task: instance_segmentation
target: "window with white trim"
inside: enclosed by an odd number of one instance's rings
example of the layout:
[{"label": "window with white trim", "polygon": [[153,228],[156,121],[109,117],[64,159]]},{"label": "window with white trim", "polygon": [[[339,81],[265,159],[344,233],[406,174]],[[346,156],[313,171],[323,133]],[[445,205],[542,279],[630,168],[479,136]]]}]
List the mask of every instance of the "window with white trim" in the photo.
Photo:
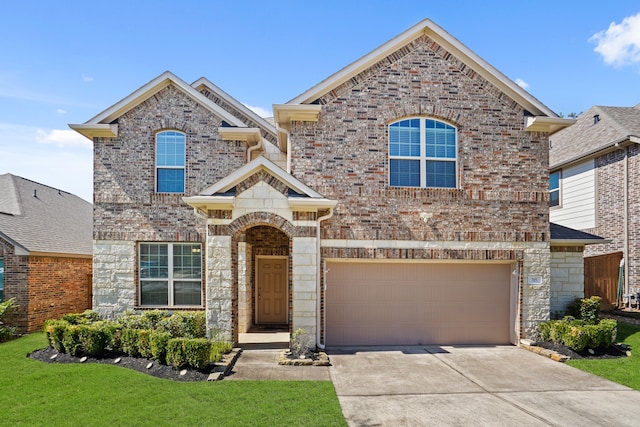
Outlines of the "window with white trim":
[{"label": "window with white trim", "polygon": [[139,298],[140,306],[202,306],[202,275],[201,244],[197,243],[139,243]]},{"label": "window with white trim", "polygon": [[453,126],[438,120],[427,118],[410,118],[391,123],[389,127],[389,186],[457,188],[457,129]]},{"label": "window with white trim", "polygon": [[560,205],[560,185],[561,171],[557,171],[550,174],[549,202],[549,207],[556,207]]},{"label": "window with white trim", "polygon": [[176,131],[163,131],[156,134],[156,191],[159,193],[185,193],[185,155],[186,137],[184,133]]}]

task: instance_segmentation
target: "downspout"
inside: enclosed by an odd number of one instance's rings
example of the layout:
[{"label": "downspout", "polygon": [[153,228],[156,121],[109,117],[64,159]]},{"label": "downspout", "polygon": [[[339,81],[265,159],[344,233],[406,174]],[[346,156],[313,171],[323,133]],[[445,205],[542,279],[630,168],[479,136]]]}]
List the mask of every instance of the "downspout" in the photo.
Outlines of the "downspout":
[{"label": "downspout", "polygon": [[626,293],[628,296],[628,306],[631,307],[631,301],[629,283],[629,272],[630,266],[628,254],[629,254],[629,216],[628,183],[628,169],[629,149],[628,145],[625,150],[624,177],[624,239],[623,258],[625,262],[624,276]]},{"label": "downspout", "polygon": [[262,149],[263,147],[263,142],[261,137],[257,144],[252,146],[248,147],[246,154],[247,158],[246,163],[252,162],[251,161],[252,159],[251,158],[252,152],[259,148]]},{"label": "downspout", "polygon": [[317,219],[317,267],[316,290],[317,294],[316,299],[316,344],[319,349],[324,350],[326,346],[320,342],[320,337],[321,325],[323,330],[325,330],[326,320],[326,314],[325,312],[324,322],[321,322],[321,290],[326,290],[326,270],[323,284],[323,288],[321,288],[321,276],[320,272],[321,258],[321,246],[320,242],[321,232],[321,222],[333,217],[333,208],[329,208],[329,214],[322,216]]}]

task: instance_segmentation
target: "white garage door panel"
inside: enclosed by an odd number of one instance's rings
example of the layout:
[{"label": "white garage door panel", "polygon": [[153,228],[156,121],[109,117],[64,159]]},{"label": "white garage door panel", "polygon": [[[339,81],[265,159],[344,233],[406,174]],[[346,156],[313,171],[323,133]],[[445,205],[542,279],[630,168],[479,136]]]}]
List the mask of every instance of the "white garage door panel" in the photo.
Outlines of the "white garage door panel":
[{"label": "white garage door panel", "polygon": [[356,263],[328,262],[326,301],[326,342],[330,345],[473,344],[505,344],[510,342],[509,326],[510,316],[510,264],[441,264],[419,263]]}]

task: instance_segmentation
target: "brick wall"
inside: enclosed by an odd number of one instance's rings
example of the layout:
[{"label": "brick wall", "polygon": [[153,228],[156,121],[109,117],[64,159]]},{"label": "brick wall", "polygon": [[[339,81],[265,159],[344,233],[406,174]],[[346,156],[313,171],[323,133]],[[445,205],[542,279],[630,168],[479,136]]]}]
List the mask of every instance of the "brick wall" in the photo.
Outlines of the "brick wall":
[{"label": "brick wall", "polygon": [[31,256],[29,260],[28,285],[28,295],[29,303],[27,315],[27,332],[40,331],[45,320],[59,318],[66,313],[78,313],[91,308],[91,290],[92,258],[35,257]]},{"label": "brick wall", "polygon": [[[593,256],[623,251],[625,242],[624,229],[624,172],[627,150],[617,150],[596,158],[596,164],[597,212],[596,227],[587,231],[611,240],[610,244],[588,245],[585,250],[585,256]],[[640,245],[640,193],[640,148],[636,143],[628,147],[628,203],[629,254],[626,262],[629,278],[629,286],[640,289]]]},{"label": "brick wall", "polygon": [[10,313],[6,318],[7,323],[18,328],[20,333],[28,333],[41,330],[44,320],[58,318],[65,314],[73,312],[81,312],[91,307],[90,297],[91,291],[92,259],[86,258],[40,257],[15,255],[14,247],[7,241],[0,239],[0,257],[4,258],[5,269],[4,282],[4,300],[15,298],[18,308]]},{"label": "brick wall", "polygon": [[[221,120],[173,86],[169,86],[146,101],[121,116],[118,120],[118,139],[96,138],[94,145],[94,237],[99,240],[125,240],[204,241],[205,232],[204,223],[195,216],[192,208],[183,203],[182,196],[193,196],[244,164],[246,153],[246,144],[238,141],[223,141],[217,133]],[[186,133],[186,194],[155,194],[155,133],[165,129],[175,129]]]},{"label": "brick wall", "polygon": [[[546,134],[525,132],[523,109],[424,35],[405,48],[353,78],[318,101],[322,107],[318,123],[293,123],[291,133],[292,174],[328,198],[340,200],[333,218],[323,225],[322,237],[344,239],[376,239],[492,241],[548,241],[548,143]],[[459,189],[434,189],[392,188],[388,186],[388,146],[387,127],[390,122],[408,116],[426,116],[438,118],[455,125],[459,132]],[[426,225],[420,216],[421,211],[434,216]]]}]

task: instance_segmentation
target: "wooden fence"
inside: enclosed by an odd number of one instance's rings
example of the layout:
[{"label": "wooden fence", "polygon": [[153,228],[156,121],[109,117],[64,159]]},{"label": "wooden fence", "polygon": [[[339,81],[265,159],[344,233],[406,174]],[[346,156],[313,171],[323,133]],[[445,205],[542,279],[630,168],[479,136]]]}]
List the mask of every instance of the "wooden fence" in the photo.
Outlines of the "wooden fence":
[{"label": "wooden fence", "polygon": [[601,310],[610,310],[616,306],[618,287],[619,265],[623,255],[622,251],[610,254],[584,258],[584,275],[585,297],[598,296],[602,298],[601,305]]}]

